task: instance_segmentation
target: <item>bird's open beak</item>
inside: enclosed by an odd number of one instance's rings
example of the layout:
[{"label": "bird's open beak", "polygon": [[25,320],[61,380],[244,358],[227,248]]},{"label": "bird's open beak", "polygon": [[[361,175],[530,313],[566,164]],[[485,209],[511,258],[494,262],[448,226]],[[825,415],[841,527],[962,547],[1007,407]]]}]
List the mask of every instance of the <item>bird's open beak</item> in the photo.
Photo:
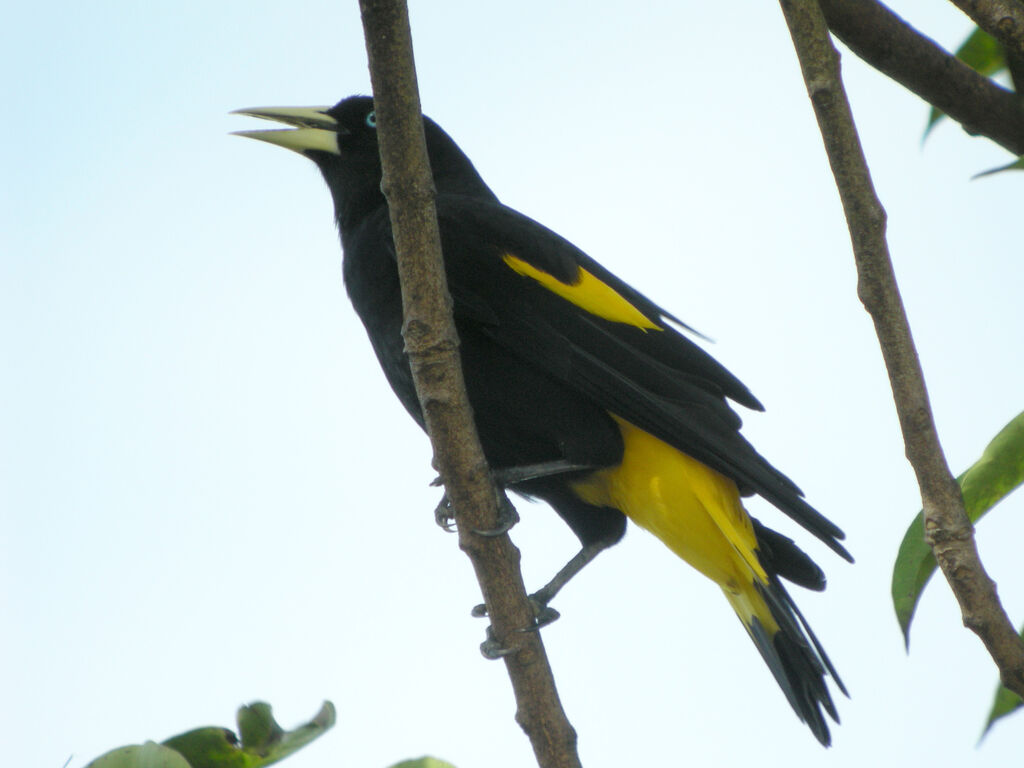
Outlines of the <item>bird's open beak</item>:
[{"label": "bird's open beak", "polygon": [[293,127],[284,129],[241,131],[234,132],[234,135],[244,136],[277,145],[304,154],[311,149],[336,155],[340,154],[338,143],[338,125],[336,120],[327,114],[328,106],[316,107],[272,107],[250,108],[235,110],[230,114],[240,114],[274,121]]}]

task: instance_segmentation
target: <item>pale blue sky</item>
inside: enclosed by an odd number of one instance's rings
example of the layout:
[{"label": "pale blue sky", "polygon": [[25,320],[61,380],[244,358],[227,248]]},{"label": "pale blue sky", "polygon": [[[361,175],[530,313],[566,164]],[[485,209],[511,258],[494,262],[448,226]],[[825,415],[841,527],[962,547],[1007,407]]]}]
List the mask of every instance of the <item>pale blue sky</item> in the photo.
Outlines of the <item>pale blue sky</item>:
[{"label": "pale blue sky", "polygon": [[[357,3],[289,2],[16,4],[0,31],[5,110],[0,147],[0,415],[0,611],[0,673],[5,765],[78,768],[107,749],[208,724],[230,725],[237,705],[263,697],[286,727],[308,718],[329,697],[340,711],[337,729],[286,765],[374,767],[430,752],[463,768],[531,765],[503,668],[478,656],[484,625],[467,614],[479,596],[467,559],[434,524],[428,444],[389,393],[343,290],[329,197],[314,167],[293,154],[227,135],[255,125],[227,112],[244,106],[325,104],[369,88]],[[907,657],[887,599],[891,560],[920,499],[905,460],[870,320],[858,304],[846,228],[780,11],[774,4],[528,3],[413,3],[413,22],[424,107],[462,144],[499,197],[569,238],[716,342],[712,349],[769,407],[747,417],[746,434],[847,532],[855,567],[800,536],[829,574],[829,591],[797,597],[852,692],[827,753],[798,722],[717,590],[636,529],[557,599],[563,618],[543,633],[585,765],[1008,765],[1020,760],[1021,719],[1007,721],[974,750],[996,675],[941,583],[928,590]],[[1024,405],[1018,173],[972,182],[969,175],[1008,161],[1005,153],[946,124],[921,148],[925,105],[845,53],[848,87],[880,196],[890,215],[890,243],[952,468],[960,472]],[[549,510],[520,502],[523,523],[514,530],[528,584],[539,586],[575,549],[575,540]],[[1024,615],[1019,559],[1019,497],[980,527],[981,551],[1016,622]],[[970,27],[952,6],[906,1],[896,6],[946,45],[955,45]],[[756,500],[750,510],[789,534],[798,531]]]}]

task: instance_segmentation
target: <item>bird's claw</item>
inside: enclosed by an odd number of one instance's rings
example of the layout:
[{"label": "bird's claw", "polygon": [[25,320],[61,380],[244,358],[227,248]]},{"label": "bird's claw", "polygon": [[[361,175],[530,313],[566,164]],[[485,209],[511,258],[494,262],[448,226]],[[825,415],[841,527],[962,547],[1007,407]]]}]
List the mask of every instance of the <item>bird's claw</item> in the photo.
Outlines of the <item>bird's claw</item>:
[{"label": "bird's claw", "polygon": [[500,536],[508,532],[520,519],[518,513],[515,508],[502,491],[498,491],[498,523],[496,527],[492,529],[473,529],[473,532],[481,536],[491,538]]},{"label": "bird's claw", "polygon": [[[516,631],[523,632],[529,632],[536,631],[556,621],[560,616],[560,612],[530,595],[529,600],[534,613],[533,623]],[[483,618],[488,616],[488,609],[484,603],[472,607],[471,614],[474,618]],[[488,633],[492,632],[489,626]]]},{"label": "bird's claw", "polygon": [[436,524],[444,530],[450,533],[455,532],[456,528],[454,524],[455,520],[447,494],[445,494],[435,509],[434,515]]},{"label": "bird's claw", "polygon": [[486,659],[493,660],[498,660],[515,652],[514,649],[503,647],[494,636],[492,627],[487,627],[487,638],[480,646],[481,653]]},{"label": "bird's claw", "polygon": [[540,605],[531,600],[534,606],[535,614],[535,625],[519,630],[523,632],[536,631],[556,621],[560,616],[560,612],[546,605]]},{"label": "bird's claw", "polygon": [[[498,518],[497,527],[490,529],[472,529],[475,534],[485,537],[498,537],[508,532],[520,519],[515,508],[502,491],[498,491]],[[448,495],[445,492],[435,510],[434,515],[436,524],[447,532],[455,532],[456,528],[454,515]],[[440,478],[436,478],[432,485],[440,483]]]}]

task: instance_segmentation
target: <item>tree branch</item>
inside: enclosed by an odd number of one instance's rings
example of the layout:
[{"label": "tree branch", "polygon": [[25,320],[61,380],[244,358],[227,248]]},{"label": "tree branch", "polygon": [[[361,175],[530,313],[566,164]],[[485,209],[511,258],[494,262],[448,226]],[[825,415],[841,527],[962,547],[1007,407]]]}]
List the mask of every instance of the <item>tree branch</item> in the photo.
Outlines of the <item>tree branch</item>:
[{"label": "tree branch", "polygon": [[874,0],[820,0],[820,7],[832,32],[860,57],[877,69],[898,82],[961,124],[970,135],[984,135],[1016,155],[1024,155],[1024,102],[1017,95],[978,73],[916,30],[887,8]]},{"label": "tree branch", "polygon": [[402,288],[405,319],[403,334],[417,390],[435,457],[458,526],[460,547],[469,555],[479,581],[497,642],[510,651],[504,658],[517,702],[516,719],[528,735],[541,768],[577,768],[576,734],[562,710],[539,632],[519,631],[534,624],[534,614],[525,590],[519,566],[519,553],[507,535],[485,537],[474,532],[499,527],[498,500],[478,439],[464,385],[456,335],[444,272],[434,200],[435,192],[426,151],[407,10],[405,0],[359,0],[371,74],[383,172],[382,187],[388,202]]},{"label": "tree branch", "polygon": [[1006,48],[1008,54],[1020,57],[1024,56],[1024,5],[1018,0],[950,0],[981,28],[990,34]]},{"label": "tree branch", "polygon": [[924,534],[960,605],[965,625],[978,634],[998,666],[1004,686],[1024,696],[1024,644],[1011,624],[996,595],[995,586],[981,564],[959,490],[940,447],[918,358],[894,275],[885,237],[885,212],[877,199],[840,77],[839,58],[829,38],[826,21],[817,0],[780,0],[792,37],[846,215],[858,272],[858,293],[875,326],[889,377],[908,457],[921,490],[924,512]]}]

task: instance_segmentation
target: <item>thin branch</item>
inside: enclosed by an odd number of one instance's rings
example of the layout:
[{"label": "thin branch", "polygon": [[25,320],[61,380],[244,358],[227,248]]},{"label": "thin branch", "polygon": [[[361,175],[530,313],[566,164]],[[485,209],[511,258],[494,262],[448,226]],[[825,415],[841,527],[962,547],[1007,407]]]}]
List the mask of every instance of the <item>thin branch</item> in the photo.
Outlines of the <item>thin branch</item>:
[{"label": "thin branch", "polygon": [[1011,81],[1015,90],[1021,95],[1020,98],[1024,99],[1024,56],[1013,54],[1008,52],[1006,56],[1006,65],[1011,77]]},{"label": "thin branch", "polygon": [[1004,46],[1009,54],[1019,57],[1024,56],[1024,5],[1018,0],[950,0],[981,28],[990,34]]},{"label": "thin branch", "polygon": [[469,555],[481,587],[496,641],[510,652],[504,657],[518,706],[516,718],[530,739],[541,768],[578,768],[576,734],[562,710],[539,631],[518,631],[534,622],[519,566],[519,553],[507,535],[483,536],[474,531],[493,530],[499,526],[498,498],[479,442],[465,390],[442,258],[434,200],[435,193],[426,151],[407,10],[405,0],[360,0],[377,119],[383,174],[382,187],[388,202],[402,288],[405,319],[403,335],[434,455],[458,526],[460,547]]},{"label": "thin branch", "polygon": [[915,472],[922,496],[925,536],[960,605],[965,625],[978,634],[998,666],[1004,686],[1024,695],[1024,644],[1011,624],[996,595],[995,586],[979,560],[970,523],[964,510],[961,492],[949,470],[938,439],[917,354],[895,278],[885,238],[885,212],[877,199],[840,77],[838,54],[830,41],[825,19],[817,0],[780,0],[794,43],[846,215],[858,272],[858,293],[875,326],[889,376],[908,458]]},{"label": "thin branch", "polygon": [[962,125],[968,134],[985,136],[1016,155],[1024,155],[1024,102],[1017,95],[978,73],[909,25],[887,8],[874,0],[820,0],[820,7],[832,32],[862,59],[919,96]]}]

